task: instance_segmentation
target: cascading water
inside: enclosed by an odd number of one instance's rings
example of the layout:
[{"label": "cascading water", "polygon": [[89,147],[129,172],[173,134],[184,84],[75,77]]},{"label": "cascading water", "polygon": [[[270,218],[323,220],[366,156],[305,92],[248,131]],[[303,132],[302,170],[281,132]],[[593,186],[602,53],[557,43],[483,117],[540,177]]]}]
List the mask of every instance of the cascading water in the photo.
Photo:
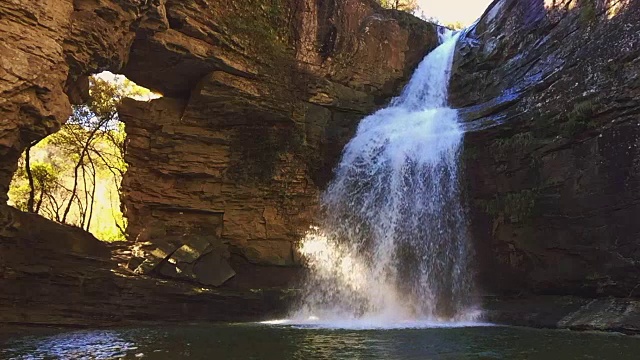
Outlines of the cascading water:
[{"label": "cascading water", "polygon": [[414,321],[442,322],[472,320],[472,282],[468,267],[470,251],[458,176],[458,161],[463,133],[458,123],[456,110],[447,108],[447,91],[454,51],[458,35],[441,34],[441,44],[424,59],[401,95],[392,101],[391,105],[362,120],[355,136],[345,148],[334,179],[323,196],[324,215],[319,227],[310,232],[302,242],[300,250],[307,260],[310,271],[305,287],[304,300],[292,316],[297,321],[332,323],[357,322],[363,326],[382,326]]}]

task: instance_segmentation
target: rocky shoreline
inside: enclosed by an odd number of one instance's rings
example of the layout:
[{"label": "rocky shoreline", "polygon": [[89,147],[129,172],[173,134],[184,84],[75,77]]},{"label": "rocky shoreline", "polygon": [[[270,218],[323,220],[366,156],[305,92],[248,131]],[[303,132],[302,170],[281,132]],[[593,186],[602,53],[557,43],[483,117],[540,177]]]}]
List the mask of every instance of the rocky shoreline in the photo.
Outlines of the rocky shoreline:
[{"label": "rocky shoreline", "polygon": [[99,241],[89,234],[78,229],[51,222],[37,215],[23,213],[8,208],[7,214],[11,214],[11,224],[5,224],[5,228],[13,231],[10,237],[3,238],[0,244],[1,263],[0,270],[0,320],[1,324],[82,327],[116,326],[149,322],[238,321],[251,321],[267,319],[283,313],[291,301],[291,293],[281,288],[254,288],[249,284],[243,284],[244,288],[230,285],[222,288],[204,287],[196,283],[135,274],[126,267],[131,256],[127,245],[110,244]]}]

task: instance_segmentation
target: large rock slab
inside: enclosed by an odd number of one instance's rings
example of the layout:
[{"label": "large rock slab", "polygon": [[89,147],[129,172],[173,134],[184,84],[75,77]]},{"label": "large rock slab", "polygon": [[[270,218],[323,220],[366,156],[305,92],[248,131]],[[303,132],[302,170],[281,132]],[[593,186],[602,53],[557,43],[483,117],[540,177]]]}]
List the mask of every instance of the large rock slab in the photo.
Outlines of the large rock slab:
[{"label": "large rock slab", "polygon": [[[108,244],[77,228],[54,223],[37,215],[23,213],[5,205],[0,207],[0,305],[0,327],[16,324],[53,326],[109,326],[148,322],[237,321],[241,320],[254,321],[283,315],[292,296],[282,291],[283,285],[273,289],[256,287],[261,284],[251,283],[240,287],[221,289],[190,283],[159,279],[127,271],[125,266],[132,256],[126,244]],[[229,273],[214,273],[217,258],[205,254],[196,264],[194,271],[202,282],[218,285],[229,278]],[[277,273],[276,277],[286,277],[285,273]]]},{"label": "large rock slab", "polygon": [[483,320],[499,324],[545,328],[552,328],[591,331],[612,331],[635,335],[640,333],[640,302],[636,299],[607,297],[594,299],[575,296],[529,296],[525,297],[488,297],[484,299]]}]

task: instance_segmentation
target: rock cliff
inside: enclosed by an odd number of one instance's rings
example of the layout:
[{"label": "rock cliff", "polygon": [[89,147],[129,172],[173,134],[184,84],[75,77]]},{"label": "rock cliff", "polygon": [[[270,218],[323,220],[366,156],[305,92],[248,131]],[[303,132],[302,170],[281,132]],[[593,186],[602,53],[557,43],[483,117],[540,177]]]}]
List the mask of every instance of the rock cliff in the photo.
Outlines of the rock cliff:
[{"label": "rock cliff", "polygon": [[[150,292],[151,309],[130,315],[138,320],[157,310],[160,319],[177,319],[194,306],[208,309],[207,319],[225,318],[224,302],[253,299],[260,311],[248,311],[254,315],[282,305],[258,305],[263,297],[245,293],[248,289],[290,286],[298,261],[292,247],[311,223],[319,189],[325,184],[345,142],[350,138],[360,118],[376,109],[396,93],[425,54],[437,45],[437,27],[402,12],[385,10],[371,0],[255,0],[224,2],[209,0],[49,0],[31,3],[13,0],[0,4],[0,74],[0,200],[5,201],[9,181],[24,148],[58,129],[72,111],[70,105],[84,102],[88,75],[105,70],[123,74],[141,85],[162,93],[165,97],[151,102],[124,101],[119,111],[126,125],[128,170],[122,188],[132,252],[99,244],[90,235],[0,206],[0,234],[3,247],[0,278],[5,292],[2,322],[64,323],[65,304],[57,301],[64,292],[69,298],[100,302],[111,309],[124,304],[116,298],[144,298],[134,284],[158,285],[161,290]],[[195,295],[203,291],[196,286],[152,280],[144,274],[186,280],[192,284],[225,286],[216,301]],[[91,316],[89,308],[77,307],[70,324]],[[45,305],[41,312],[27,310],[28,303]],[[41,279],[46,279],[42,292],[30,292]],[[100,254],[82,251],[86,245]],[[204,306],[210,300],[217,308]],[[139,275],[139,281],[128,269]]]},{"label": "rock cliff", "polygon": [[47,0],[32,2],[9,0],[0,5],[0,100],[0,201],[6,201],[9,182],[17,165],[17,161],[24,149],[32,142],[38,140],[55,131],[65,122],[71,113],[71,103],[77,104],[82,103],[88,84],[86,76],[101,70],[122,68],[128,56],[129,48],[135,36],[132,30],[139,21],[143,12],[150,6],[141,0],[121,1]]},{"label": "rock cliff", "polygon": [[464,159],[478,260],[479,278],[484,290],[496,294],[557,294],[562,295],[638,297],[640,280],[640,224],[637,220],[640,212],[640,3],[636,1],[579,1],[504,0],[494,2],[481,19],[460,42],[451,84],[451,101],[461,108],[471,131],[466,138]]},{"label": "rock cliff", "polygon": [[405,13],[383,10],[373,3],[358,1],[288,1],[224,2],[169,2],[164,3],[161,24],[143,22],[131,47],[131,55],[122,72],[134,81],[161,91],[166,97],[149,102],[125,101],[119,110],[128,135],[126,162],[130,165],[122,187],[130,238],[141,244],[137,253],[144,261],[135,270],[144,273],[155,271],[167,276],[191,279],[207,285],[222,285],[240,269],[260,265],[292,266],[299,263],[294,246],[312,222],[318,193],[329,177],[342,148],[362,117],[374,110],[395,94],[424,55],[437,44],[436,28]]},{"label": "rock cliff", "polygon": [[[193,284],[132,274],[125,269],[131,252],[127,245],[110,245],[100,241],[80,229],[52,222],[37,215],[24,213],[2,204],[0,255],[0,322],[3,328],[13,324],[56,326],[93,326],[122,325],[131,323],[167,321],[229,321],[252,320],[275,316],[284,312],[291,295],[278,289],[270,289],[268,281],[263,281],[261,289],[244,289],[232,288],[220,289],[206,288]],[[276,278],[281,275],[267,269],[264,275]]]},{"label": "rock cliff", "polygon": [[[84,102],[88,75],[104,70],[122,73],[139,84],[161,92],[165,97],[148,102],[124,101],[119,110],[128,136],[126,162],[130,165],[122,187],[130,243],[111,247],[80,231],[0,205],[0,322],[80,325],[110,324],[130,320],[217,320],[251,318],[281,310],[287,294],[274,290],[290,285],[297,274],[294,244],[313,221],[319,191],[326,185],[342,149],[362,117],[381,106],[398,91],[419,61],[436,45],[436,27],[400,12],[384,10],[370,0],[253,0],[226,2],[207,0],[48,0],[33,2],[10,0],[0,3],[0,197],[2,201],[23,148],[61,127],[71,111],[70,105]],[[640,247],[640,178],[640,3],[636,0],[497,0],[459,42],[451,80],[450,101],[460,112],[468,129],[463,159],[480,288],[484,294],[502,296],[486,303],[490,319],[528,325],[637,330]],[[505,304],[504,295],[522,296]]]}]

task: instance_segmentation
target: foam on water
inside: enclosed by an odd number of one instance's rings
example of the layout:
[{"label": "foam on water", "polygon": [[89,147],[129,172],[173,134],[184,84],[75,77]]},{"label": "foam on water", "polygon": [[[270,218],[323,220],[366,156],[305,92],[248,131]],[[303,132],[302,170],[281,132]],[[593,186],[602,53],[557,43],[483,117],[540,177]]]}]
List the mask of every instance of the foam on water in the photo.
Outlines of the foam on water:
[{"label": "foam on water", "polygon": [[322,198],[323,215],[318,227],[313,228],[303,240],[300,249],[308,264],[309,272],[302,301],[288,320],[280,320],[281,324],[338,328],[410,328],[476,325],[473,321],[479,313],[472,299],[473,289],[468,263],[471,252],[468,239],[464,207],[460,194],[458,162],[463,132],[458,122],[457,111],[447,107],[447,91],[454,51],[458,35],[442,34],[442,44],[425,57],[400,96],[392,101],[391,105],[363,119],[355,136],[345,148],[334,178]]},{"label": "foam on water", "polygon": [[483,327],[496,326],[495,324],[475,321],[457,322],[445,321],[441,322],[424,320],[410,320],[395,322],[380,322],[367,318],[352,320],[328,320],[310,319],[302,321],[298,319],[283,319],[266,321],[260,322],[260,324],[272,326],[283,326],[306,329],[326,329],[361,330],[386,330],[409,329],[423,329],[446,328],[477,327]]}]

